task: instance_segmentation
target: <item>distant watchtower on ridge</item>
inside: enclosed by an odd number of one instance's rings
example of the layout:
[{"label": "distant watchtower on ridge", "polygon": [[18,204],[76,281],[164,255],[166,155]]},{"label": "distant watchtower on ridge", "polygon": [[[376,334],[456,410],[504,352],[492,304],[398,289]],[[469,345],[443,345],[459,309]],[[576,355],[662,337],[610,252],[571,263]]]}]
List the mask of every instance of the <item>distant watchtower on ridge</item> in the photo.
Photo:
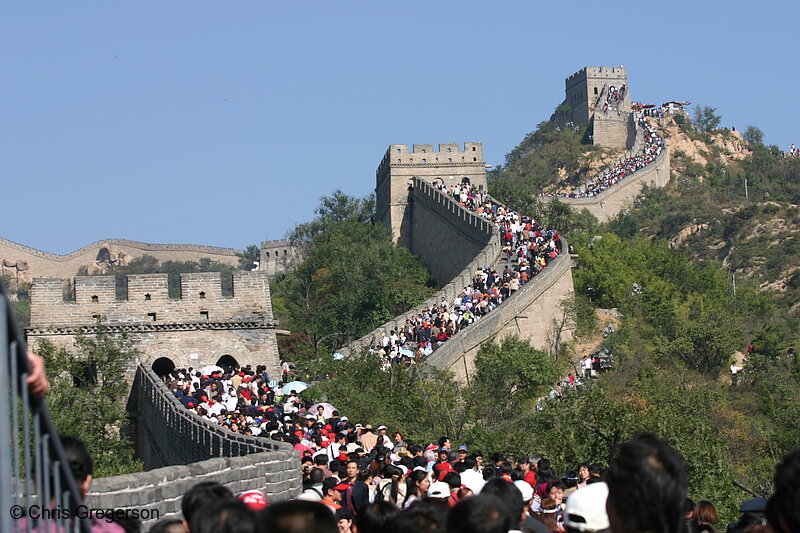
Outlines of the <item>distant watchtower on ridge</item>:
[{"label": "distant watchtower on ridge", "polygon": [[621,67],[585,67],[567,78],[565,82],[565,101],[551,118],[561,127],[570,122],[575,125],[588,125],[592,126],[593,143],[605,147],[621,149],[631,148],[633,140],[633,125],[631,121],[631,103],[626,68]]},{"label": "distant watchtower on ridge", "polygon": [[482,143],[478,142],[466,142],[462,149],[459,143],[440,143],[437,151],[432,144],[415,144],[410,152],[407,144],[394,144],[390,145],[376,171],[376,204],[377,218],[392,230],[393,240],[400,245],[408,247],[407,236],[411,234],[408,228],[411,222],[411,211],[409,203],[408,187],[413,177],[417,177],[433,184],[453,185],[466,181],[486,191],[487,185]]}]

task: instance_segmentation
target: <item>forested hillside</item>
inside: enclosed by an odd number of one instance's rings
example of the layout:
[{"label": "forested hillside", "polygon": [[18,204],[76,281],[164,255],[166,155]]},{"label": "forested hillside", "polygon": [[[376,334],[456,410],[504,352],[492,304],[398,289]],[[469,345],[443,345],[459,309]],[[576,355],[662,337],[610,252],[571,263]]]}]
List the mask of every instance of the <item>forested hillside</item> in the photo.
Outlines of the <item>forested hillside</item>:
[{"label": "forested hillside", "polygon": [[[598,151],[583,143],[576,132],[558,132],[544,124],[507,156],[507,164],[494,172],[489,190],[504,202],[523,202],[545,219],[557,213],[578,256],[574,275],[576,291],[598,308],[616,308],[623,316],[621,328],[602,344],[615,354],[615,367],[592,386],[544,409],[548,423],[534,415],[534,432],[547,436],[537,449],[569,461],[587,454],[596,456],[637,429],[651,429],[670,440],[688,461],[694,495],[728,501],[728,513],[743,494],[732,486],[734,478],[761,491],[769,488],[769,466],[800,442],[800,365],[794,351],[797,335],[797,309],[800,263],[796,235],[800,218],[800,160],[761,143],[762,133],[752,126],[744,134],[717,127],[720,121],[711,108],[703,108],[696,121],[664,119],[660,123],[672,155],[673,180],[665,189],[646,189],[630,208],[605,225],[599,225],[588,215],[538,201],[539,193],[558,188],[553,179],[574,185],[577,174],[566,176],[563,167],[585,177],[585,170],[574,162],[590,160]],[[729,368],[732,363],[745,367],[734,386]],[[554,146],[563,148],[564,158],[553,157]]]}]

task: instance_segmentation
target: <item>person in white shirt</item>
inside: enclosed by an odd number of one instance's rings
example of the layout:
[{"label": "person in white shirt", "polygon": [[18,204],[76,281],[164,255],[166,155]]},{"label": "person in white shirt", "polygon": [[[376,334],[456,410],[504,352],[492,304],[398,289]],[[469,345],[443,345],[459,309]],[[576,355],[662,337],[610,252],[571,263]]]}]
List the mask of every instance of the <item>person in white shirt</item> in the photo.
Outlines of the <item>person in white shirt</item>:
[{"label": "person in white shirt", "polygon": [[464,459],[464,465],[466,469],[461,475],[461,481],[463,485],[471,490],[475,494],[479,494],[485,482],[482,476],[478,471],[478,467],[476,459],[473,457],[469,456]]}]

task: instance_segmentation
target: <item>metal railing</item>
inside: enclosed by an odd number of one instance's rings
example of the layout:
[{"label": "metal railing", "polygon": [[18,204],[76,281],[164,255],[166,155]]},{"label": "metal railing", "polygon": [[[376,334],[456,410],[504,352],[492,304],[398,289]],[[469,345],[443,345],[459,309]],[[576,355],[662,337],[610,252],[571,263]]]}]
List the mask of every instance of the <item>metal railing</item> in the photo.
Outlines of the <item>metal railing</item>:
[{"label": "metal railing", "polygon": [[42,398],[31,394],[27,381],[32,371],[25,342],[17,326],[5,285],[0,280],[0,375],[8,379],[8,385],[0,395],[0,456],[0,532],[33,531],[90,531],[92,521],[83,515],[82,497],[47,407]]}]

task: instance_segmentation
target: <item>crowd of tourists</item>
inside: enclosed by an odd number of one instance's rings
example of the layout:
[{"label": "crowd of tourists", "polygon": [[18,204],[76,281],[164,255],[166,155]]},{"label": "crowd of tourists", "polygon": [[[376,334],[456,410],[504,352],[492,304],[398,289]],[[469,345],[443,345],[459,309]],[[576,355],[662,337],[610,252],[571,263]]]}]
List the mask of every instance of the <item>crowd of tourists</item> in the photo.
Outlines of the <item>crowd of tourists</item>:
[{"label": "crowd of tourists", "polygon": [[642,129],[644,137],[643,142],[643,149],[640,153],[626,158],[617,164],[608,168],[589,182],[584,184],[570,193],[563,193],[551,195],[560,197],[579,198],[592,197],[596,195],[651,164],[664,149],[665,145],[663,138],[658,132],[655,126],[652,125],[641,115],[637,120],[638,126]]},{"label": "crowd of tourists", "polygon": [[423,308],[416,316],[407,319],[401,327],[383,333],[378,343],[371,348],[372,352],[383,356],[385,365],[396,364],[412,364],[429,355],[456,333],[479,320],[498,306],[544,269],[561,251],[561,241],[557,230],[543,227],[531,217],[519,214],[494,201],[486,192],[479,190],[468,182],[448,186],[437,184],[437,188],[465,208],[490,221],[499,229],[502,242],[502,257],[505,261],[504,267],[499,271],[491,265],[485,265],[475,271],[470,284],[465,286],[449,301],[443,298],[435,306]]},{"label": "crowd of tourists", "polygon": [[604,88],[604,94],[601,94],[598,100],[602,102],[602,109],[605,115],[607,115],[610,109],[617,111],[618,116],[621,113],[620,105],[624,99],[625,93],[627,89],[626,84],[623,84],[620,88],[613,85],[609,86],[607,93]]},{"label": "crowd of tourists", "polygon": [[[688,498],[688,475],[682,458],[667,444],[651,434],[641,434],[620,445],[611,464],[580,463],[559,473],[545,457],[533,456],[518,457],[496,453],[486,458],[480,451],[454,445],[447,436],[427,445],[417,445],[395,431],[389,436],[382,426],[377,432],[349,424],[345,418],[334,415],[312,423],[335,427],[344,436],[315,454],[303,454],[303,492],[291,500],[272,503],[258,487],[237,494],[215,481],[204,481],[189,488],[181,499],[181,517],[161,520],[148,530],[152,533],[480,533],[621,533],[625,532],[786,533],[800,531],[800,448],[794,450],[777,466],[772,497],[744,500],[737,521],[721,525],[714,502]],[[91,460],[81,442],[68,439],[62,442],[84,497],[91,483]],[[132,520],[106,524],[96,519],[93,531],[115,532],[141,532],[141,525]]]},{"label": "crowd of tourists", "polygon": [[[236,494],[213,479],[190,486],[180,498],[181,517],[163,519],[148,528],[151,533],[477,533],[556,532],[573,533],[672,532],[715,532],[724,530],[712,501],[688,499],[688,474],[681,455],[655,435],[645,433],[619,445],[609,466],[585,462],[557,473],[550,460],[536,455],[518,457],[496,452],[488,456],[443,436],[436,443],[415,443],[400,432],[353,423],[329,406],[312,406],[290,390],[287,399],[260,410],[265,418],[282,426],[276,433],[261,434],[290,442],[301,457],[303,491],[292,500],[270,502],[259,483]],[[787,533],[800,531],[800,447],[786,455],[775,471],[772,496],[752,498],[741,503],[739,517],[724,529],[729,533]],[[61,435],[61,445],[81,496],[85,501],[93,480],[93,462],[83,441]],[[142,531],[141,523],[129,513],[105,513],[102,520],[91,512],[89,531],[113,533]],[[11,531],[61,531],[39,521],[44,515],[15,517]],[[35,367],[27,383],[41,397],[49,386],[39,357],[28,354]],[[269,378],[263,368],[230,368],[229,372],[241,379],[240,387]],[[203,390],[212,391],[219,371],[198,375]],[[177,371],[163,380],[177,391],[189,372]],[[252,399],[240,402],[241,408],[256,407]]]}]

